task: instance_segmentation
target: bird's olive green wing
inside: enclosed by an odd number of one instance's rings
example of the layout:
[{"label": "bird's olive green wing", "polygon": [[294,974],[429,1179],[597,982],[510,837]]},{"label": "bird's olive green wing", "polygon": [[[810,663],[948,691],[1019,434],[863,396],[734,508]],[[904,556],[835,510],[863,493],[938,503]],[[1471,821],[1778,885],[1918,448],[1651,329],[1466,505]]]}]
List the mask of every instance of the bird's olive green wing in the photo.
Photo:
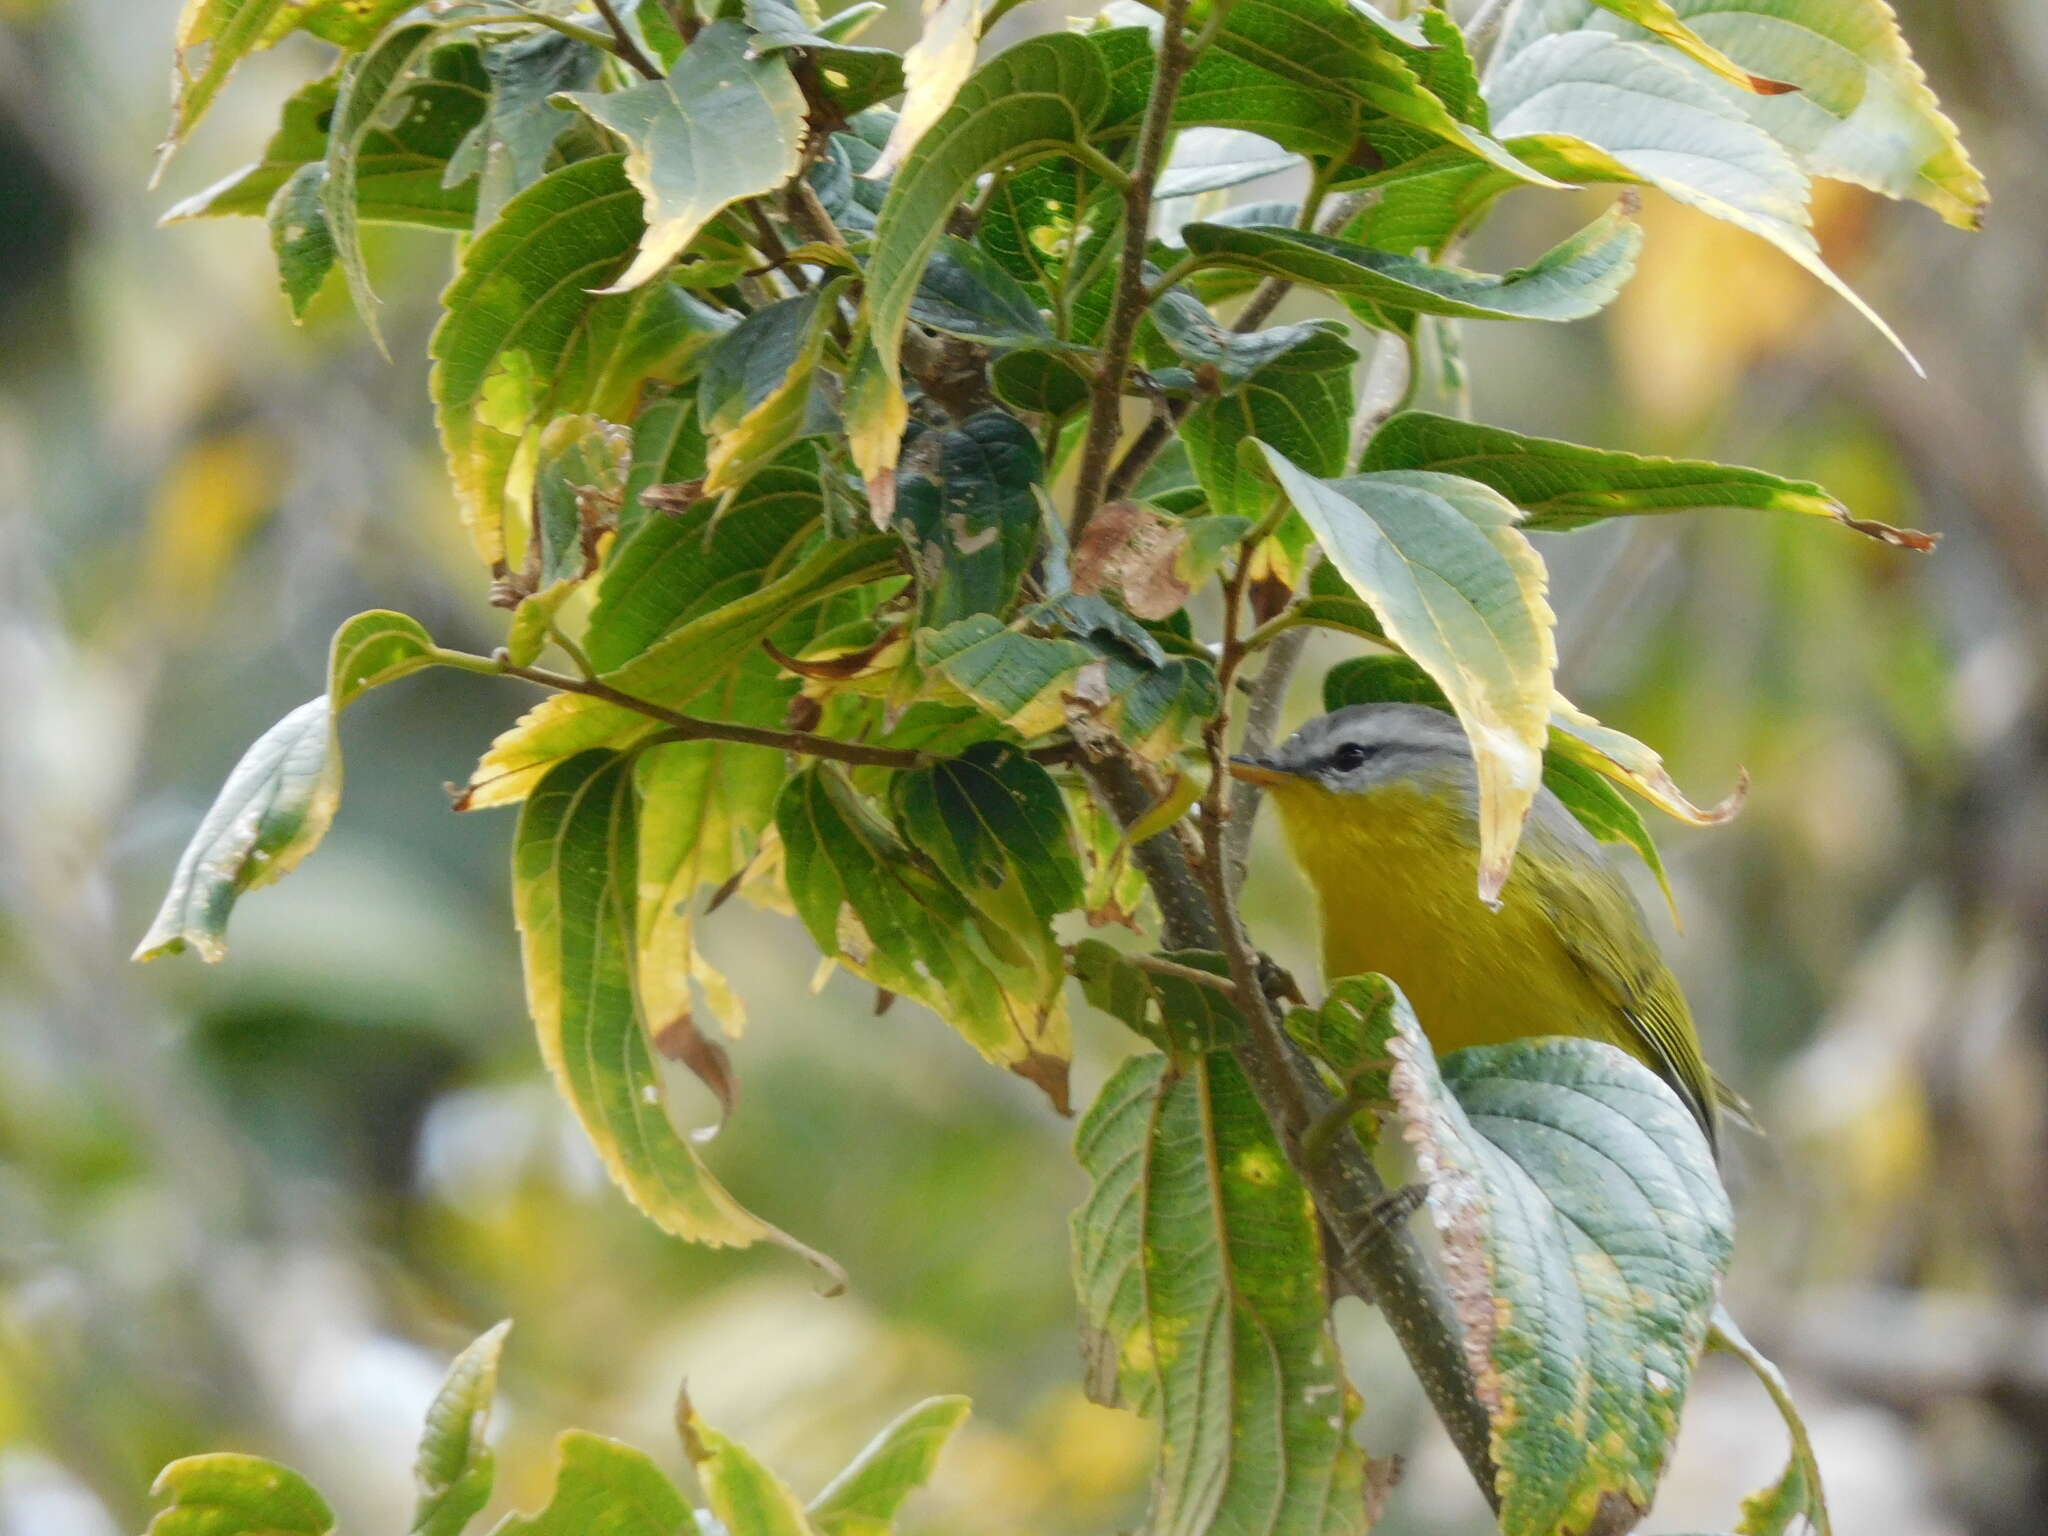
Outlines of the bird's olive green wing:
[{"label": "bird's olive green wing", "polygon": [[1605,1023],[1617,1042],[1651,1066],[1681,1096],[1718,1151],[1719,1084],[1705,1059],[1687,1002],[1649,934],[1638,904],[1617,876],[1600,864],[1540,857],[1525,859],[1534,897],[1544,909],[1563,952],[1612,1011]]}]

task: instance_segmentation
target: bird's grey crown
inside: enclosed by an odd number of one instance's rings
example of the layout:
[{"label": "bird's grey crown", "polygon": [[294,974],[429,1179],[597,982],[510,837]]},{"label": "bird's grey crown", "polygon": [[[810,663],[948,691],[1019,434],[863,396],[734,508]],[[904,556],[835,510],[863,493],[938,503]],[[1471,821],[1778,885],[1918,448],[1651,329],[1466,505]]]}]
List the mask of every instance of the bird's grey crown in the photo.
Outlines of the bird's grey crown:
[{"label": "bird's grey crown", "polygon": [[1398,779],[1445,775],[1469,785],[1474,777],[1470,745],[1457,718],[1442,710],[1419,704],[1384,703],[1353,706],[1319,717],[1302,727],[1272,756],[1273,767],[1317,780],[1336,792],[1361,793]]}]

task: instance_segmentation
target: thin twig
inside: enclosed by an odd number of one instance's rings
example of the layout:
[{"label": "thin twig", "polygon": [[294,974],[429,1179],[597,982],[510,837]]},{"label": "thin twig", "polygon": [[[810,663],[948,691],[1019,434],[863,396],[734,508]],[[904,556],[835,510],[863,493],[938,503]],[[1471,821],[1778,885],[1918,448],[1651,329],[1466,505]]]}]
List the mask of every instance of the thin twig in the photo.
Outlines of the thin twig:
[{"label": "thin twig", "polygon": [[1103,501],[1115,445],[1120,434],[1123,387],[1146,297],[1145,267],[1154,187],[1163,164],[1181,82],[1196,58],[1185,31],[1191,0],[1165,0],[1157,65],[1139,135],[1134,169],[1123,188],[1125,211],[1119,278],[1108,321],[1102,358],[1094,376],[1089,419],[1074,492],[1070,534],[1077,540]]},{"label": "thin twig", "polygon": [[1174,978],[1200,985],[1234,998],[1240,993],[1237,984],[1229,978],[1154,955],[1142,953],[1127,953],[1120,957],[1138,968],[1163,976]]},{"label": "thin twig", "polygon": [[[1265,666],[1250,691],[1240,749],[1245,756],[1263,756],[1275,742],[1290,682],[1310,635],[1307,627],[1288,630],[1270,645]],[[1232,892],[1242,888],[1247,870],[1253,830],[1264,792],[1257,785],[1239,781],[1231,788],[1224,837],[1225,861]]]},{"label": "thin twig", "polygon": [[660,67],[646,55],[625,25],[612,0],[592,0],[592,4],[607,24],[617,43],[617,51],[620,58],[648,80],[655,80],[663,78]]}]

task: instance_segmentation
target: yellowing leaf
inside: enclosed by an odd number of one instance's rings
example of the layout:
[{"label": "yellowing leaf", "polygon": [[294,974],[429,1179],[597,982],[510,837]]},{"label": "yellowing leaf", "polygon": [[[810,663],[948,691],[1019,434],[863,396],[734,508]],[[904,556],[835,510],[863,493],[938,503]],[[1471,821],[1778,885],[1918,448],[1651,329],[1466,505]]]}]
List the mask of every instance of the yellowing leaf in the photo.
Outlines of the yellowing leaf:
[{"label": "yellowing leaf", "polygon": [[906,90],[898,116],[880,156],[864,175],[875,180],[892,175],[925,134],[947,111],[974,68],[984,0],[926,0],[924,30],[904,56]]}]

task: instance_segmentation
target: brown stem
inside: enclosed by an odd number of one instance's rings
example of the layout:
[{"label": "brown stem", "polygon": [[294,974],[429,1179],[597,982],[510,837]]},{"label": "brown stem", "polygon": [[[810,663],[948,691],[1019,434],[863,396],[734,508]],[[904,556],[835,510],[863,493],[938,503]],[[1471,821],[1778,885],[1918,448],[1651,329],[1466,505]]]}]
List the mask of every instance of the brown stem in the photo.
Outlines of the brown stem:
[{"label": "brown stem", "polygon": [[1195,51],[1184,34],[1191,0],[1165,0],[1157,66],[1140,131],[1135,164],[1124,190],[1124,229],[1118,282],[1106,330],[1102,358],[1094,376],[1089,419],[1074,494],[1070,536],[1077,541],[1103,500],[1112,457],[1120,432],[1123,389],[1147,290],[1144,272],[1154,185],[1163,166],[1175,102],[1184,76],[1195,60]]},{"label": "brown stem", "polygon": [[612,0],[592,0],[594,7],[607,24],[616,41],[618,56],[649,81],[662,78],[662,71],[646,54],[634,39],[617,11]]}]

